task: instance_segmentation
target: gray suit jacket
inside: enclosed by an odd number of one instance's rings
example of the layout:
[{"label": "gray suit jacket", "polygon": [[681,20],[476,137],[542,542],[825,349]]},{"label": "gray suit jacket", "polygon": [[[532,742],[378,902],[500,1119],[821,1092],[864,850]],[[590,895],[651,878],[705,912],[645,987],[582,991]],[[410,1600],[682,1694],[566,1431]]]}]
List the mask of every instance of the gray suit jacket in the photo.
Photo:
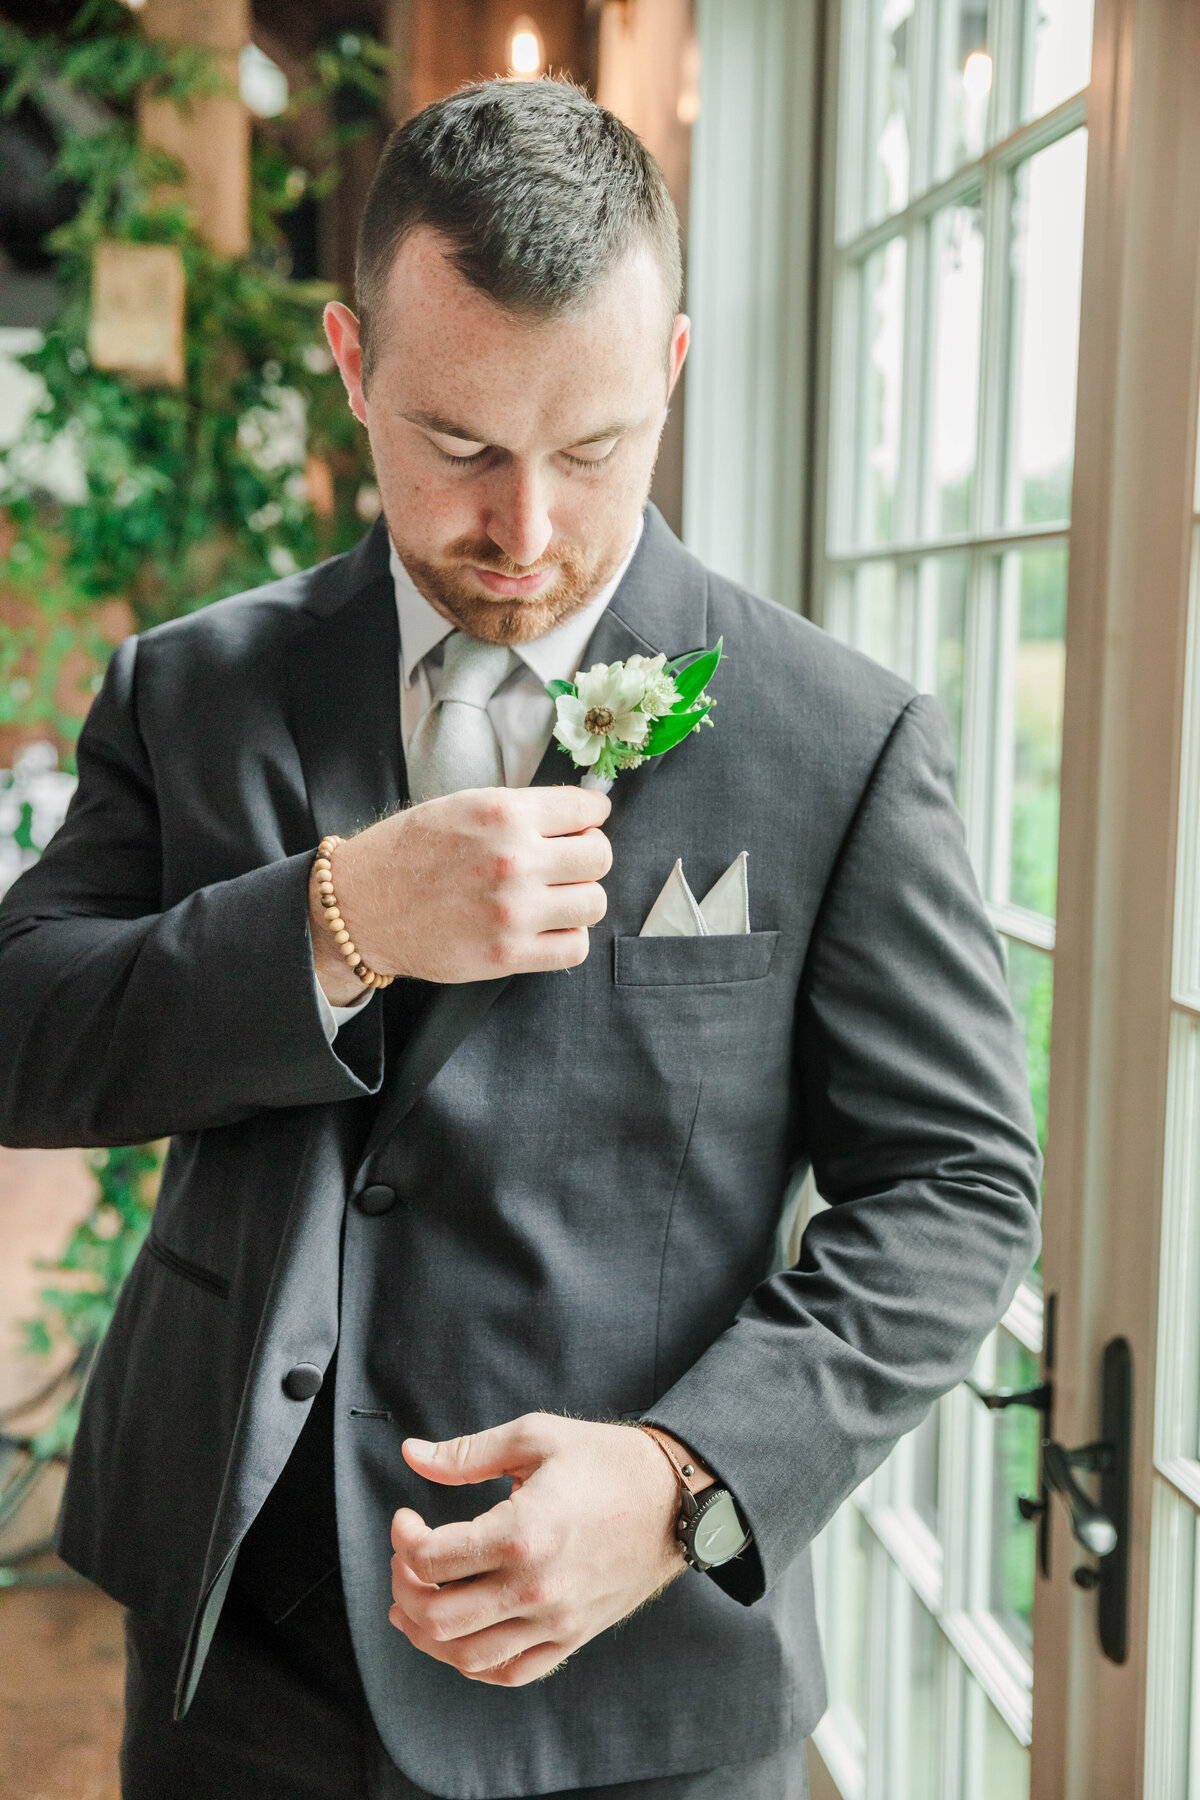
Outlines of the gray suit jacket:
[{"label": "gray suit jacket", "polygon": [[[965,855],[944,721],[936,704],[796,617],[705,571],[650,509],[640,547],[591,644],[588,661],[725,643],[714,728],[616,784],[608,911],[579,970],[440,989],[399,981],[327,1045],[314,998],[307,920],[308,865],[322,833],[350,831],[403,801],[395,609],[380,526],[351,555],[129,640],[116,653],[80,740],[80,786],[63,829],[0,907],[0,1139],[11,1145],[106,1145],[172,1136],[156,1218],[90,1382],[60,1529],[62,1554],[116,1597],[188,1637],[181,1693],[194,1689],[236,1548],[283,1467],[309,1408],[281,1386],[295,1362],[336,1363],[335,1459],[341,1559],[354,1640],[374,1716],[393,1757],[423,1788],[465,1800],[631,1780],[753,1758],[811,1730],[825,1704],[806,1547],[840,1503],[969,1365],[1036,1255],[1039,1160],[1001,957]],[[402,1462],[401,1437],[469,1432],[539,1408],[605,1419],[644,1413],[689,1443],[733,1489],[753,1528],[755,1548],[711,1578],[688,1573],[649,1608],[587,1646],[554,1678],[514,1692],[473,1684],[417,1652],[386,1623],[390,1513],[407,1501],[435,1521],[473,1514],[504,1491],[426,1487]],[[637,932],[676,855],[699,893],[748,849],[752,932],[739,938],[641,939]],[[786,1193],[810,1163],[830,1208],[809,1225],[798,1266],[786,1267]],[[379,1218],[346,1204],[369,1182],[393,1185],[401,1203]],[[551,747],[537,781],[572,781],[572,765]]]}]

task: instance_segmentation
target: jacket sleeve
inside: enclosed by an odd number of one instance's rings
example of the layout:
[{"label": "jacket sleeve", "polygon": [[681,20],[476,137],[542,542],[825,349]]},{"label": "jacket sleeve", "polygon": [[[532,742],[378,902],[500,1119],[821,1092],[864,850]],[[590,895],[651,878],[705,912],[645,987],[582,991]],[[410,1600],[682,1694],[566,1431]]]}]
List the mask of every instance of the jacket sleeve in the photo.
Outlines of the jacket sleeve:
[{"label": "jacket sleeve", "polygon": [[159,817],[151,765],[139,734],[135,706],[136,638],[117,649],[78,742],[79,784],[64,822],[38,863],[14,884],[0,906],[0,1142],[13,1147],[110,1146],[237,1122],[262,1109],[338,1101],[376,1092],[382,1079],[383,1047],[379,1007],[339,1034],[336,1053],[325,1035],[316,996],[308,915],[310,852],[279,859],[202,888],[162,911]]},{"label": "jacket sleeve", "polygon": [[733,1323],[646,1415],[703,1457],[735,1494],[753,1532],[756,1548],[713,1574],[727,1592],[747,1605],[758,1598],[939,1396],[961,1381],[1037,1256],[1040,1172],[1022,1045],[1009,1001],[1000,947],[976,887],[953,794],[953,764],[938,703],[918,696],[901,715],[875,765],[823,896],[799,990],[795,1035],[797,1127],[827,1209],[809,1221],[798,1264],[756,1286]]}]

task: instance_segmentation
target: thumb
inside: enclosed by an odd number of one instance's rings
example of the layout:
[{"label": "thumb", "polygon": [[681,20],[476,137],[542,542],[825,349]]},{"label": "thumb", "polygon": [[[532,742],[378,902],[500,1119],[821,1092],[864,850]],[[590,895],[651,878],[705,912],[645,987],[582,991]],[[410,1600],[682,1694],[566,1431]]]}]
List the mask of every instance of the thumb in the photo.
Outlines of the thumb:
[{"label": "thumb", "polygon": [[433,1443],[413,1437],[403,1440],[402,1450],[408,1465],[425,1478],[444,1485],[468,1485],[507,1475],[523,1481],[549,1452],[549,1446],[539,1442],[522,1419],[479,1432]]}]

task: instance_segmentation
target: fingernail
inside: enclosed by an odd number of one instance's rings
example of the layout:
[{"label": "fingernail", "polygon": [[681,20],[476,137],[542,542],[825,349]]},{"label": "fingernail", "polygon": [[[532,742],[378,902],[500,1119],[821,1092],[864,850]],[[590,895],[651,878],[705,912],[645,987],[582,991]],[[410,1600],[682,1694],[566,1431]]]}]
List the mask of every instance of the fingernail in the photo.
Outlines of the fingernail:
[{"label": "fingernail", "polygon": [[407,1438],[407,1444],[419,1454],[432,1455],[438,1447],[433,1442],[413,1437]]}]

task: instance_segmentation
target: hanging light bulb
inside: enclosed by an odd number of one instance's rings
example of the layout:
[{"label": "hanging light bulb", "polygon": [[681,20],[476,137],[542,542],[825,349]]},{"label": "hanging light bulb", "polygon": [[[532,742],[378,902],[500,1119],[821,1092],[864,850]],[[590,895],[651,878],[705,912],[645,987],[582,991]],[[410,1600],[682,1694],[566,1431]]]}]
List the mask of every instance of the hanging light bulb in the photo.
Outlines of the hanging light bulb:
[{"label": "hanging light bulb", "polygon": [[993,65],[991,56],[983,51],[974,51],[968,57],[964,66],[962,76],[963,86],[968,98],[977,103],[982,102],[990,92],[993,76]]},{"label": "hanging light bulb", "polygon": [[520,15],[514,22],[510,30],[508,44],[508,63],[510,72],[518,77],[533,78],[540,74],[543,64],[543,47],[540,34],[534,21],[527,15]]}]

